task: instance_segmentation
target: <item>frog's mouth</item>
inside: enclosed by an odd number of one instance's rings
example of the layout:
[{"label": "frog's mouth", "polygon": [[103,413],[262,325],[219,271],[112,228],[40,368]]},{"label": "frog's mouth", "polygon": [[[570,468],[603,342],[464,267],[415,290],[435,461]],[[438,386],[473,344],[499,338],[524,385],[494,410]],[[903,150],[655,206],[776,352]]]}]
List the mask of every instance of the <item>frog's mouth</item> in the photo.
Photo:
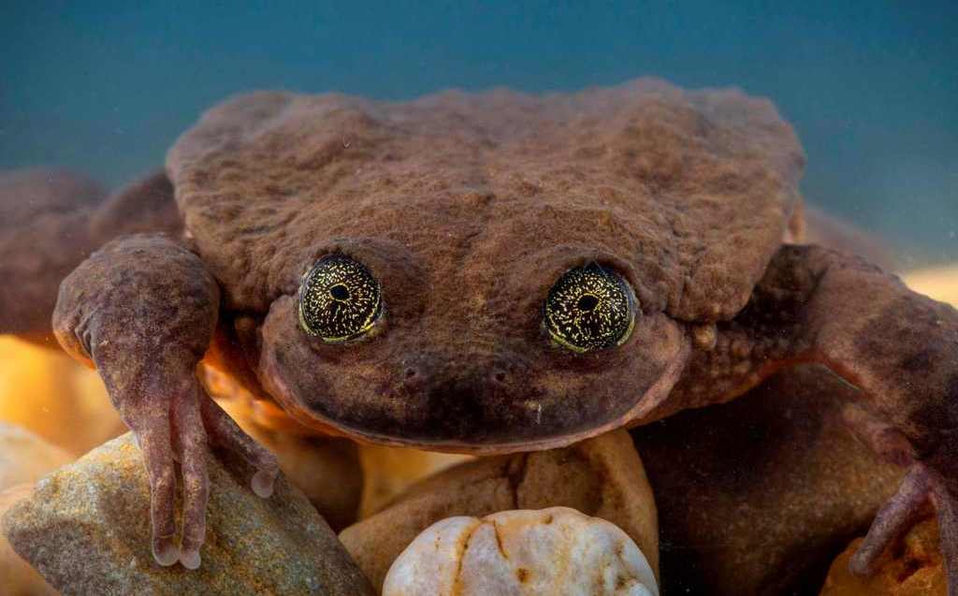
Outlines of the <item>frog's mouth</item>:
[{"label": "frog's mouth", "polygon": [[[464,415],[469,406],[451,409],[437,408],[432,416],[427,417],[425,424],[411,422],[406,425],[395,420],[386,420],[383,425],[358,423],[353,419],[334,418],[334,414],[319,407],[305,407],[303,401],[282,379],[282,375],[276,376],[269,389],[282,407],[300,423],[324,433],[343,436],[366,443],[417,448],[441,452],[491,455],[559,448],[620,428],[641,423],[647,414],[664,401],[684,368],[685,360],[675,361],[636,401],[635,406],[611,413],[601,421],[586,417],[575,422],[544,420],[550,410],[543,400],[529,399],[523,401],[519,415],[488,417],[482,414],[482,408],[476,408],[473,415]],[[450,392],[443,397],[445,402],[474,404],[478,401],[464,396],[462,392]]]},{"label": "frog's mouth", "polygon": [[410,368],[395,367],[367,361],[325,361],[325,370],[309,343],[287,329],[290,305],[275,304],[261,329],[262,343],[259,364],[260,381],[282,407],[300,423],[326,433],[344,435],[361,441],[442,451],[487,454],[557,448],[644,420],[668,395],[683,370],[689,354],[687,337],[675,323],[665,317],[644,317],[639,332],[657,338],[653,349],[636,343],[614,366],[600,369],[524,361],[520,354],[494,358],[475,355],[428,354],[432,374],[419,374],[428,380],[407,382]]}]

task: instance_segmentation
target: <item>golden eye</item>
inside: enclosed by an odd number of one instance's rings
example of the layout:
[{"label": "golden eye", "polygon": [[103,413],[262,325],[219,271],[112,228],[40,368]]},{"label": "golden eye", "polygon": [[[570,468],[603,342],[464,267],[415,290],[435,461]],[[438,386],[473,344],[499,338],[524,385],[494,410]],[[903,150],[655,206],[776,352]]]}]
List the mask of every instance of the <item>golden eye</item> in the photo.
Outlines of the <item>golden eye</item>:
[{"label": "golden eye", "polygon": [[302,327],[308,333],[319,337],[327,343],[338,343],[359,337],[369,332],[382,314],[381,288],[379,283],[364,265],[342,254],[332,254],[319,260],[304,278],[299,291],[299,316]]},{"label": "golden eye", "polygon": [[544,324],[552,339],[567,349],[581,353],[619,346],[627,340],[634,326],[636,307],[635,295],[630,285],[619,275],[595,263],[569,270],[563,274],[550,290],[544,306]]}]

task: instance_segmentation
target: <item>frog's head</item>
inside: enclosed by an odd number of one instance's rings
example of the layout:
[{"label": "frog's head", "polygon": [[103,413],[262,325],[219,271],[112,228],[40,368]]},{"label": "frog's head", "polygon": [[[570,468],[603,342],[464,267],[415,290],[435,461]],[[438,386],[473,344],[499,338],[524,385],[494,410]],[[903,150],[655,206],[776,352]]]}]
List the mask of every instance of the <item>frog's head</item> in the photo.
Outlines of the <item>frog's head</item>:
[{"label": "frog's head", "polygon": [[615,88],[540,97],[498,91],[475,96],[452,92],[398,105],[335,95],[249,94],[212,109],[172,150],[167,163],[190,235],[222,287],[225,308],[252,314],[244,345],[264,388],[301,422],[371,440],[451,450],[500,451],[555,447],[663,413],[659,406],[683,370],[690,352],[688,326],[729,319],[743,307],[782,235],[803,162],[797,140],[769,103],[732,91],[683,92],[660,81],[641,80]]},{"label": "frog's head", "polygon": [[592,210],[575,210],[541,201],[537,205],[470,193],[444,199],[410,200],[376,218],[347,217],[357,234],[314,246],[298,270],[296,286],[274,301],[261,329],[260,376],[268,390],[300,421],[337,429],[357,438],[437,449],[489,452],[558,446],[617,427],[648,412],[669,391],[685,363],[688,341],[679,324],[667,317],[629,261],[590,219],[615,217]]}]

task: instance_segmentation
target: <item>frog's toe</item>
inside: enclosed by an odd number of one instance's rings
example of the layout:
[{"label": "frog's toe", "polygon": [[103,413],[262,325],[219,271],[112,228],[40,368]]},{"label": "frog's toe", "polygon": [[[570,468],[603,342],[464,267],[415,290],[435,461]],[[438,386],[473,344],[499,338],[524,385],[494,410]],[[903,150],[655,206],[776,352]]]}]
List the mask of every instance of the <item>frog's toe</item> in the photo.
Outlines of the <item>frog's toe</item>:
[{"label": "frog's toe", "polygon": [[154,558],[159,565],[166,567],[171,566],[178,561],[180,554],[179,549],[173,541],[173,537],[158,537],[153,539],[153,554]]},{"label": "frog's toe", "polygon": [[958,596],[958,491],[954,485],[950,486],[946,481],[936,482],[931,495],[931,499],[937,509],[940,535],[940,543],[944,565],[948,578],[948,596]]},{"label": "frog's toe", "polygon": [[180,392],[174,396],[171,422],[175,433],[174,448],[181,467],[183,491],[182,520],[182,541],[180,547],[179,560],[187,569],[196,569],[199,565],[199,550],[204,541],[206,532],[206,512],[209,490],[209,481],[206,467],[207,437],[201,416],[199,402],[202,400],[211,401],[196,382],[192,382],[189,390]]},{"label": "frog's toe", "polygon": [[262,498],[267,498],[271,496],[273,491],[273,485],[276,475],[275,471],[259,470],[253,477],[251,481],[251,487],[255,494]]},{"label": "frog's toe", "polygon": [[849,567],[852,572],[861,575],[867,575],[873,572],[877,561],[888,545],[907,530],[921,514],[928,497],[928,473],[922,464],[916,464],[904,478],[898,490],[879,511],[859,549],[850,560]]},{"label": "frog's toe", "polygon": [[202,414],[208,435],[212,443],[235,452],[245,460],[256,470],[250,481],[250,486],[254,493],[263,498],[268,498],[272,494],[274,481],[279,471],[278,462],[274,455],[246,434],[222,408],[212,400],[205,400],[201,405]]},{"label": "frog's toe", "polygon": [[186,568],[190,570],[194,570],[199,568],[201,563],[201,558],[198,550],[185,550],[180,553],[179,558],[180,563]]},{"label": "frog's toe", "polygon": [[915,522],[926,514],[929,503],[936,508],[939,525],[941,550],[945,569],[948,576],[948,596],[958,596],[958,493],[940,473],[922,463],[915,463],[903,480],[897,492],[878,513],[868,533],[849,563],[850,571],[860,575],[867,575],[873,572],[879,559],[888,546],[907,531]]},{"label": "frog's toe", "polygon": [[175,514],[176,481],[175,466],[170,434],[170,426],[161,409],[155,408],[141,411],[134,408],[125,412],[125,420],[132,430],[143,456],[149,478],[151,498],[152,553],[157,563],[163,566],[175,565],[179,557],[179,548],[175,540],[176,531]]}]

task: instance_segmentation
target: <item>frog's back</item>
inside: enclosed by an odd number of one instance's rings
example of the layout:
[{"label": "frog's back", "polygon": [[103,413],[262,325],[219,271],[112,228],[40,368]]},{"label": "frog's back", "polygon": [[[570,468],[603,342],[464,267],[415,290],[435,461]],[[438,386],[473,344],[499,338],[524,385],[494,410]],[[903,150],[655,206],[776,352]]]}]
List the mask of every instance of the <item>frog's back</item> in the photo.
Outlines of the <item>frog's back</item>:
[{"label": "frog's back", "polygon": [[189,229],[201,254],[223,286],[229,307],[262,310],[278,295],[293,290],[315,245],[339,237],[378,237],[397,242],[431,262],[461,269],[478,260],[533,262],[536,254],[556,246],[583,247],[621,257],[633,267],[645,293],[676,318],[704,321],[730,317],[742,307],[780,241],[798,197],[797,186],[804,160],[797,138],[770,103],[732,90],[685,92],[658,80],[639,80],[625,85],[570,94],[528,95],[501,90],[478,94],[446,92],[406,103],[383,103],[332,94],[313,96],[263,92],[240,96],[213,109],[171,149],[167,166]]}]

